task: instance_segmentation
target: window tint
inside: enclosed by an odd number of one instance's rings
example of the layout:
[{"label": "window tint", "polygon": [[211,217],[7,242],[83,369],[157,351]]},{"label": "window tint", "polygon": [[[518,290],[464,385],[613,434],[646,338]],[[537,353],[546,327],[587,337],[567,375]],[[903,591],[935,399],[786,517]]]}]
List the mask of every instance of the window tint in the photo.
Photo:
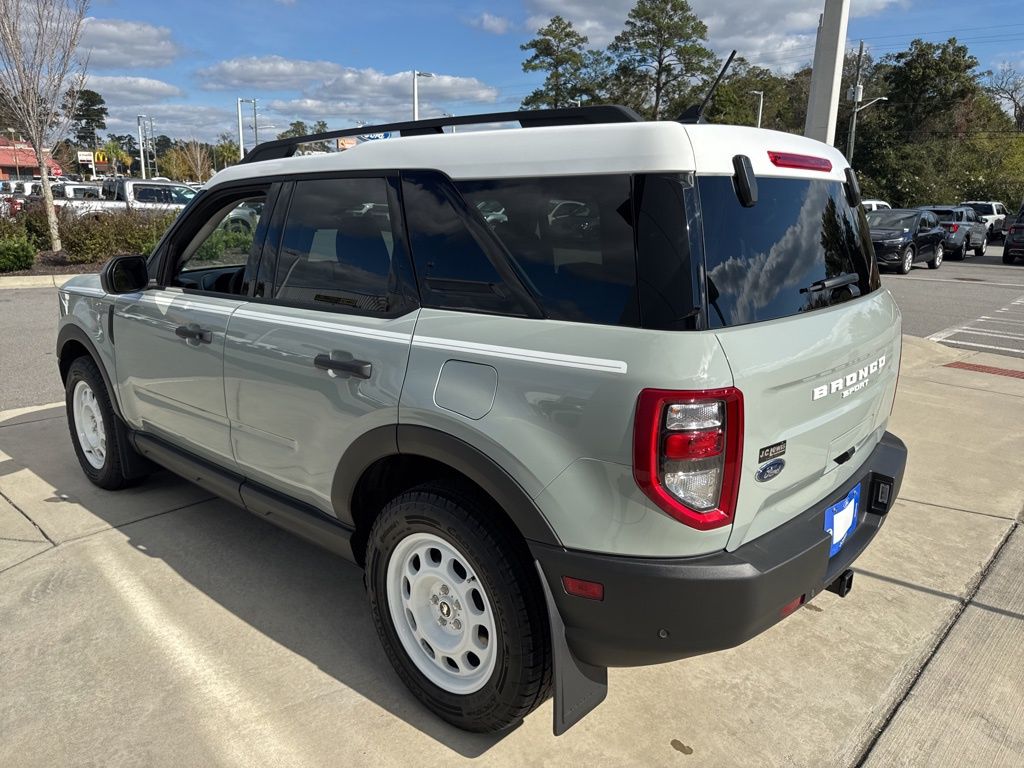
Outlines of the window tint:
[{"label": "window tint", "polygon": [[485,244],[471,231],[468,221],[471,216],[488,216],[467,206],[444,176],[434,171],[403,172],[402,181],[405,216],[423,306],[445,309],[477,311],[498,314],[526,315],[524,308],[487,253]]},{"label": "window tint", "polygon": [[[710,322],[713,327],[732,326],[790,316],[834,305],[877,289],[880,284],[865,220],[859,208],[850,209],[841,182],[825,180],[758,178],[759,200],[755,206],[745,209],[738,201],[731,177],[702,177],[698,179],[703,226]],[[850,284],[823,291],[814,287],[815,282],[850,274],[856,279]],[[869,214],[874,218],[894,214],[880,211]]]},{"label": "window tint", "polygon": [[457,182],[457,187],[469,203],[479,211],[507,251],[526,284],[550,319],[603,324],[636,326],[640,325],[630,177],[625,175],[474,180]]},{"label": "window tint", "polygon": [[662,330],[692,330],[700,327],[699,271],[695,267],[693,253],[698,261],[702,252],[699,240],[700,231],[692,175],[649,175],[636,177],[635,183],[637,206],[637,241],[640,301],[643,327]]},{"label": "window tint", "polygon": [[398,307],[399,298],[393,289],[392,258],[395,249],[385,178],[347,178],[296,181],[285,223],[277,263],[273,298],[326,309],[341,308],[371,312],[386,312]]}]

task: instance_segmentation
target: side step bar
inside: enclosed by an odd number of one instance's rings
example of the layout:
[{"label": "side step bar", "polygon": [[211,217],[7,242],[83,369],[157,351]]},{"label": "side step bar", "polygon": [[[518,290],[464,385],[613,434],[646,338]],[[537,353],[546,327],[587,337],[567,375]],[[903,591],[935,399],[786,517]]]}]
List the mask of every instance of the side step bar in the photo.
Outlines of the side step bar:
[{"label": "side step bar", "polygon": [[318,510],[291,499],[169,445],[163,441],[150,435],[132,432],[131,443],[142,456],[220,497],[288,531],[349,560],[354,562],[351,540],[354,531],[338,522],[332,520]]}]

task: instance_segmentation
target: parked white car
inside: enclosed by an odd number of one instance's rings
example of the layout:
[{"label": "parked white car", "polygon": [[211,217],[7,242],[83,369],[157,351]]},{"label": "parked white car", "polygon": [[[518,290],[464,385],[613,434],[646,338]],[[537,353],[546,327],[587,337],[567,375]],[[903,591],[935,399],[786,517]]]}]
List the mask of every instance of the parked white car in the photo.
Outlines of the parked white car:
[{"label": "parked white car", "polygon": [[1006,230],[1012,219],[1008,212],[1004,203],[997,201],[963,201],[960,205],[972,207],[988,226],[988,236],[990,240],[995,237],[1005,238]]},{"label": "parked white car", "polygon": [[863,200],[862,203],[865,212],[870,212],[880,210],[889,210],[893,207],[888,203],[881,200],[869,199],[871,200]]}]

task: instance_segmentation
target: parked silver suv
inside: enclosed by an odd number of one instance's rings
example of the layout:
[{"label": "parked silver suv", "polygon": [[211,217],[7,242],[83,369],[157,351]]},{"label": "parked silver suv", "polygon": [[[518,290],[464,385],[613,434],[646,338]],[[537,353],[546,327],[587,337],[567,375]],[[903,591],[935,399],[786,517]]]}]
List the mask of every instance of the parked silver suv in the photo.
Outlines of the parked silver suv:
[{"label": "parked silver suv", "polygon": [[[74,278],[60,292],[59,358],[72,440],[84,472],[101,488],[119,489],[160,465],[365,567],[370,610],[392,665],[413,693],[439,716],[467,730],[492,731],[511,727],[554,692],[556,734],[564,731],[604,699],[608,667],[659,663],[741,644],[828,588],[844,596],[852,583],[851,565],[876,534],[899,491],[907,450],[886,428],[895,393],[901,345],[899,310],[879,280],[855,176],[835,149],[801,137],[749,128],[642,121],[628,109],[598,108],[502,114],[381,126],[401,138],[364,143],[344,153],[291,157],[301,140],[271,141],[213,179],[171,227],[151,257],[115,257],[99,275]],[[221,226],[241,205],[258,213],[253,232]],[[447,124],[511,122],[520,129],[442,133]]]}]

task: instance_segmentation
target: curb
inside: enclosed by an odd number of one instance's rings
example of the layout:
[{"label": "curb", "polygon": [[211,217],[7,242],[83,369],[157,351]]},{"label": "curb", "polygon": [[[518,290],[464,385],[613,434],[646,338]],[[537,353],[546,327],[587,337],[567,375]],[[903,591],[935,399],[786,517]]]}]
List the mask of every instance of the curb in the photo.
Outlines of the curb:
[{"label": "curb", "polygon": [[12,276],[0,277],[0,289],[39,288],[47,288],[51,287],[58,288],[71,278],[77,276],[77,274],[61,274],[57,275],[34,275]]}]

